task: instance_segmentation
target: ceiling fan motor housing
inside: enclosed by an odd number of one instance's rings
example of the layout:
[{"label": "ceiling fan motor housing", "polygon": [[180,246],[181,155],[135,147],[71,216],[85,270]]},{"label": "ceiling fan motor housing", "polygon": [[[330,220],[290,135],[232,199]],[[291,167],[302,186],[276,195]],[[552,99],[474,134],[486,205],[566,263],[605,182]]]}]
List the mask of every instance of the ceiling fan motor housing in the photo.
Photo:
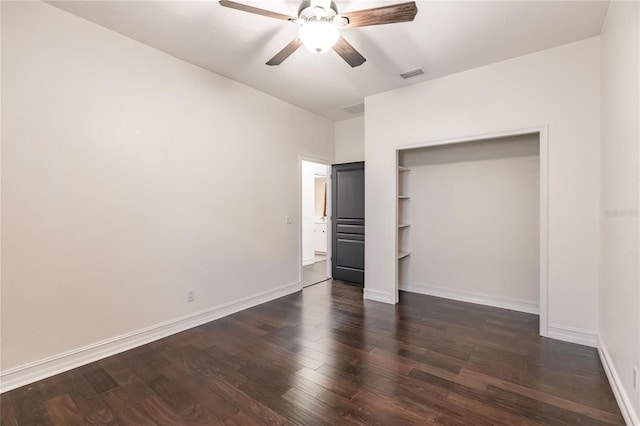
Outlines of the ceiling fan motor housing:
[{"label": "ceiling fan motor housing", "polygon": [[298,20],[302,22],[317,21],[332,21],[334,17],[338,14],[337,6],[334,1],[320,0],[303,0],[298,9]]}]

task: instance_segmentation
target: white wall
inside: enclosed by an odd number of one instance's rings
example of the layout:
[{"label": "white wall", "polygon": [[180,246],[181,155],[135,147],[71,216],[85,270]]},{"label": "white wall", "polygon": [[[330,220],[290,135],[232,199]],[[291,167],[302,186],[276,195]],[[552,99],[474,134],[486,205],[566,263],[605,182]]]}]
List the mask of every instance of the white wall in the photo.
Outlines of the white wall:
[{"label": "white wall", "polygon": [[635,424],[640,424],[640,395],[632,388],[632,369],[634,365],[640,368],[640,244],[639,209],[640,175],[639,170],[640,120],[639,93],[640,15],[638,2],[611,2],[601,37],[602,59],[602,82],[601,203],[601,263],[599,340],[609,355],[616,373],[635,413]]},{"label": "white wall", "polygon": [[342,121],[335,123],[335,163],[343,163],[363,161],[365,157],[364,152],[364,116]]},{"label": "white wall", "polygon": [[402,174],[406,190],[403,195],[410,195],[411,199],[406,205],[406,217],[401,221],[412,225],[399,233],[409,239],[406,249],[412,254],[400,263],[400,287],[428,294],[446,292],[453,296],[468,296],[535,312],[539,302],[539,138],[538,133],[514,137],[409,150],[401,153],[401,164],[411,168],[411,172]]},{"label": "white wall", "polygon": [[589,39],[366,98],[365,138],[367,235],[366,245],[365,296],[394,302],[396,296],[395,221],[396,147],[438,140],[494,133],[548,125],[549,161],[549,240],[548,245],[549,323],[572,335],[594,340],[598,322],[597,313],[599,237],[599,166],[600,112],[599,37]]},{"label": "white wall", "polygon": [[[2,366],[3,371],[129,332],[292,284],[294,289],[299,279],[299,155],[333,159],[333,123],[252,89],[179,60],[41,2],[2,2]],[[196,301],[185,302],[188,288],[196,291]],[[285,225],[286,215],[295,219],[292,225]]]}]

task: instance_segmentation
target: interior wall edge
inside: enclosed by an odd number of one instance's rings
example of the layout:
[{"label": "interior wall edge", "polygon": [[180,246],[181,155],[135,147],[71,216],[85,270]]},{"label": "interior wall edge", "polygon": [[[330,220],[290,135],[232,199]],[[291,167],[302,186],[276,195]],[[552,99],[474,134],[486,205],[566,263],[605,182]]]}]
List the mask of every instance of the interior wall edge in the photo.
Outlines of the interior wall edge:
[{"label": "interior wall edge", "polygon": [[0,394],[17,388],[126,351],[221,318],[296,292],[302,290],[301,282],[297,281],[266,291],[223,304],[148,327],[127,333],[105,340],[0,372]]},{"label": "interior wall edge", "polygon": [[628,426],[640,425],[640,414],[635,412],[630,396],[626,392],[622,382],[608,351],[606,345],[601,336],[599,336],[597,340],[597,348],[600,359],[616,400],[626,423]]},{"label": "interior wall edge", "polygon": [[505,309],[538,315],[540,311],[539,303],[520,299],[504,297],[481,293],[453,289],[429,284],[405,281],[399,282],[399,290],[426,295],[465,302]]}]

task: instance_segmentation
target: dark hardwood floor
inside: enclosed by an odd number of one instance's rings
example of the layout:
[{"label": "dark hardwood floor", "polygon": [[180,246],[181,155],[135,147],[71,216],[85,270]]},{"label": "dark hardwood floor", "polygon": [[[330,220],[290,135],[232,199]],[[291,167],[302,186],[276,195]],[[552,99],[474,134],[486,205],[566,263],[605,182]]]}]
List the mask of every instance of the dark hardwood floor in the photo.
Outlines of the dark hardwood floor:
[{"label": "dark hardwood floor", "polygon": [[412,294],[402,294],[399,306],[363,301],[361,288],[330,281],[307,288],[303,291],[1,395],[1,425],[74,424],[172,425],[355,424],[378,425],[422,424],[464,425],[519,425],[524,424],[569,425],[624,424],[595,349],[541,338],[537,334],[538,316]]}]

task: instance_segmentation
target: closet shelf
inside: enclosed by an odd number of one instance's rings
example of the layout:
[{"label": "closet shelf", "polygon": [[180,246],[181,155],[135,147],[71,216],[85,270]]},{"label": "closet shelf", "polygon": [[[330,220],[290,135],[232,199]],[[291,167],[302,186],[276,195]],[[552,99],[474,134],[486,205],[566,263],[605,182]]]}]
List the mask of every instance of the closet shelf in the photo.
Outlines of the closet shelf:
[{"label": "closet shelf", "polygon": [[398,171],[401,172],[410,172],[411,170],[411,169],[406,167],[400,166],[398,166]]},{"label": "closet shelf", "polygon": [[409,224],[398,224],[398,228],[406,228],[412,226]]},{"label": "closet shelf", "polygon": [[400,251],[398,253],[398,259],[401,259],[406,257],[410,255],[411,254],[410,252]]}]

